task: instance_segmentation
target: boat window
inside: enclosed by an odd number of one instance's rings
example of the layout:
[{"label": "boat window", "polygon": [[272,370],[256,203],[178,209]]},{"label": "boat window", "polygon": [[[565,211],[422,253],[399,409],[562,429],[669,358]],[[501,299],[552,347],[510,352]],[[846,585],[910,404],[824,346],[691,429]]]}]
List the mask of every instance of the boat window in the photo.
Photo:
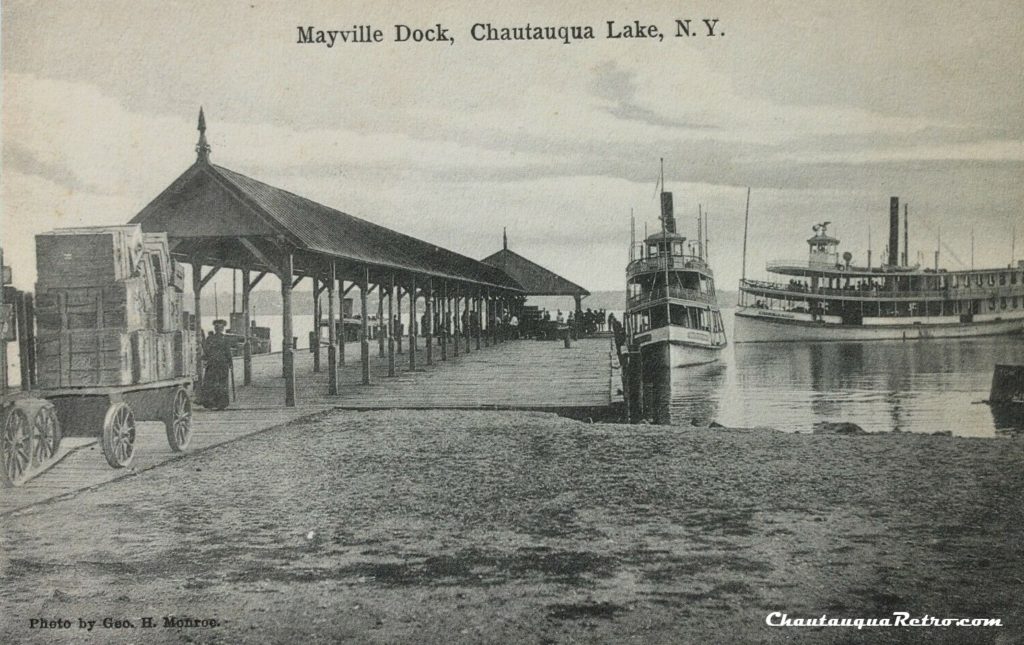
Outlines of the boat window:
[{"label": "boat window", "polygon": [[999,281],[1000,285],[1006,285],[1007,278],[1005,273],[1000,273],[999,277]]},{"label": "boat window", "polygon": [[983,283],[983,279],[981,274],[977,274],[975,277],[976,285],[980,287]]},{"label": "boat window", "polygon": [[1011,272],[1010,277],[1010,283],[1013,284],[1017,284],[1017,276],[1016,272]]},{"label": "boat window", "polygon": [[1015,310],[1018,306],[1018,298],[1017,296],[1013,296],[1012,302],[1012,306]]},{"label": "boat window", "polygon": [[994,286],[995,284],[995,274],[988,274],[988,282],[990,286]]},{"label": "boat window", "polygon": [[1007,301],[1005,296],[1000,298],[1000,308],[1002,309],[1006,309],[1007,307]]},{"label": "boat window", "polygon": [[680,242],[676,242],[674,243],[673,244],[673,254],[676,255],[682,255],[682,243]]}]

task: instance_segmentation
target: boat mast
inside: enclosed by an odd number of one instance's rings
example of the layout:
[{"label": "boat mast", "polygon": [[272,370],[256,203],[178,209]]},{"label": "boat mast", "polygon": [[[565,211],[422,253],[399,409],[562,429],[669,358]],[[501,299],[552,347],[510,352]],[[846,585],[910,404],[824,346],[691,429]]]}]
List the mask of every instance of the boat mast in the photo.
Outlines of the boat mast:
[{"label": "boat mast", "polygon": [[747,242],[749,218],[750,188],[748,186],[745,213],[743,247],[741,279],[745,281],[746,273]]},{"label": "boat mast", "polygon": [[661,188],[662,196],[660,201],[662,213],[661,216],[663,240],[663,249],[662,253],[663,257],[665,271],[666,323],[667,328],[671,323],[669,293],[669,270],[670,248],[667,239],[667,232],[666,223],[668,214],[666,210],[668,206],[663,196],[665,192],[664,173],[664,161],[662,157],[660,161],[661,167]]},{"label": "boat mast", "polygon": [[702,234],[702,205],[698,204],[697,233],[697,242],[698,256],[701,260],[704,258]]}]

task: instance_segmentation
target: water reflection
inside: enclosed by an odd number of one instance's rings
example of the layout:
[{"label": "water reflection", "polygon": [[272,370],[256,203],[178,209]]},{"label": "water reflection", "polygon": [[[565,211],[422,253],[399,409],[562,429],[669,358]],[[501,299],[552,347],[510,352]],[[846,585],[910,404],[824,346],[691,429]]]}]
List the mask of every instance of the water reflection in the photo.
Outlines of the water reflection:
[{"label": "water reflection", "polygon": [[821,421],[854,422],[870,432],[896,431],[929,433],[946,431],[965,436],[993,436],[998,432],[1020,432],[1024,423],[1020,410],[998,409],[977,402],[987,398],[995,363],[1024,363],[1024,338],[1017,336],[938,341],[841,343],[765,343],[734,345],[725,351],[721,363],[671,370],[670,401],[661,403],[671,412],[672,425],[706,424],[715,421],[731,427],[771,426],[781,430],[809,432]]}]

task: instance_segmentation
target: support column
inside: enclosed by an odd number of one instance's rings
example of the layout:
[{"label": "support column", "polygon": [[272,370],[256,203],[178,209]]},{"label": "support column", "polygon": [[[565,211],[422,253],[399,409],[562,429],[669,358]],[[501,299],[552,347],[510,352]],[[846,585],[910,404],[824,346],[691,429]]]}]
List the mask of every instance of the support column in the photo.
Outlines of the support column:
[{"label": "support column", "polygon": [[201,272],[202,266],[201,262],[191,262],[191,268],[194,299],[195,331],[195,354],[197,358],[195,365],[197,373],[196,376],[196,382],[201,388],[204,377],[204,367],[199,357],[204,357],[203,347],[205,339],[203,333],[201,320],[202,320],[201,294],[202,288]]},{"label": "support column", "polygon": [[[336,335],[338,346],[339,365],[344,366],[346,361],[345,350],[346,337],[345,336],[345,322],[344,299],[347,294],[344,287],[344,280],[340,278],[337,282],[339,302],[338,303],[339,308],[338,325]],[[334,270],[336,274],[336,264],[334,264]]]},{"label": "support column", "polygon": [[575,306],[575,333],[577,338],[580,337],[582,329],[581,325],[582,311],[582,297],[578,294],[574,296]]},{"label": "support column", "polygon": [[386,332],[390,327],[390,320],[386,325],[384,319],[383,298],[384,300],[383,284],[379,281],[377,285],[378,301],[377,329],[378,337],[379,357],[384,358],[385,338]]},{"label": "support column", "polygon": [[459,355],[461,329],[460,318],[460,289],[456,288],[453,300],[454,305],[452,314],[452,325],[453,355],[456,359]]},{"label": "support column", "polygon": [[292,299],[293,256],[291,252],[285,252],[280,272],[282,303],[282,361],[285,384],[285,406],[293,408],[296,404],[294,361],[294,351],[292,342],[293,334]]},{"label": "support column", "polygon": [[249,269],[243,269],[242,272],[242,308],[244,332],[244,339],[242,347],[243,357],[243,385],[250,385],[252,382],[252,349],[251,345],[250,296],[252,287],[250,273]]},{"label": "support column", "polygon": [[409,331],[409,366],[411,371],[416,370],[417,333],[417,322],[416,318],[417,308],[417,297],[415,275],[411,279],[409,315],[410,320]]},{"label": "support column", "polygon": [[320,279],[315,276],[312,277],[313,297],[313,335],[310,339],[310,350],[313,355],[313,366],[312,371],[318,374],[321,370],[320,357],[321,359],[319,343],[321,315],[320,306]]},{"label": "support column", "polygon": [[478,352],[481,348],[481,338],[483,330],[482,300],[478,292],[475,296],[474,299],[475,312],[472,318],[473,324],[472,329],[474,329],[475,335],[475,347]]},{"label": "support column", "polygon": [[395,369],[395,349],[393,304],[395,293],[395,277],[393,271],[390,275],[390,282],[388,296],[388,376],[393,378],[396,374]]},{"label": "support column", "polygon": [[464,299],[464,310],[465,312],[464,321],[467,328],[463,330],[465,341],[465,351],[467,355],[470,353],[470,347],[472,332],[472,323],[470,311],[470,305],[471,297],[467,295]]},{"label": "support column", "polygon": [[429,366],[433,364],[433,333],[435,324],[434,317],[435,310],[433,301],[434,295],[432,285],[432,277],[428,281],[427,291],[425,299],[425,313],[427,325],[423,331],[426,345],[426,365]]},{"label": "support column", "polygon": [[337,282],[335,262],[331,261],[329,275],[327,279],[328,305],[328,325],[329,329],[328,338],[328,395],[338,395],[338,379],[336,319],[335,314],[335,290]]},{"label": "support column", "polygon": [[403,336],[401,332],[402,313],[402,309],[401,305],[402,301],[402,287],[398,286],[396,289],[397,292],[396,315],[394,319],[394,324],[393,335],[395,339],[397,347],[397,354],[403,354]]},{"label": "support column", "polygon": [[448,331],[448,317],[449,311],[447,302],[448,300],[448,287],[447,280],[443,281],[443,292],[441,300],[441,313],[440,317],[441,325],[441,361],[447,361]]},{"label": "support column", "polygon": [[368,330],[368,294],[369,268],[364,267],[360,288],[361,306],[361,336],[360,340],[362,371],[362,384],[370,385],[369,347]]}]

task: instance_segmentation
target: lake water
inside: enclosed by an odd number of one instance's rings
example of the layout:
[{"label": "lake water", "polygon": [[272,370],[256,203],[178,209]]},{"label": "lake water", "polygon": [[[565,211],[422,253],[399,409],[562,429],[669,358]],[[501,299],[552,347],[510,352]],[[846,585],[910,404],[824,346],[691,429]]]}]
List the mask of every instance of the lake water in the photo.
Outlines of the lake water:
[{"label": "lake water", "polygon": [[[670,408],[673,424],[717,422],[730,427],[768,426],[787,431],[809,432],[821,421],[852,422],[871,432],[895,431],[929,433],[947,430],[962,436],[989,436],[1022,428],[1021,418],[1007,418],[980,401],[988,397],[995,363],[1024,364],[1024,335],[955,340],[927,341],[881,341],[857,343],[780,343],[730,344],[718,364],[674,369]],[[733,310],[723,310],[723,319],[731,340],[733,327]]]}]

